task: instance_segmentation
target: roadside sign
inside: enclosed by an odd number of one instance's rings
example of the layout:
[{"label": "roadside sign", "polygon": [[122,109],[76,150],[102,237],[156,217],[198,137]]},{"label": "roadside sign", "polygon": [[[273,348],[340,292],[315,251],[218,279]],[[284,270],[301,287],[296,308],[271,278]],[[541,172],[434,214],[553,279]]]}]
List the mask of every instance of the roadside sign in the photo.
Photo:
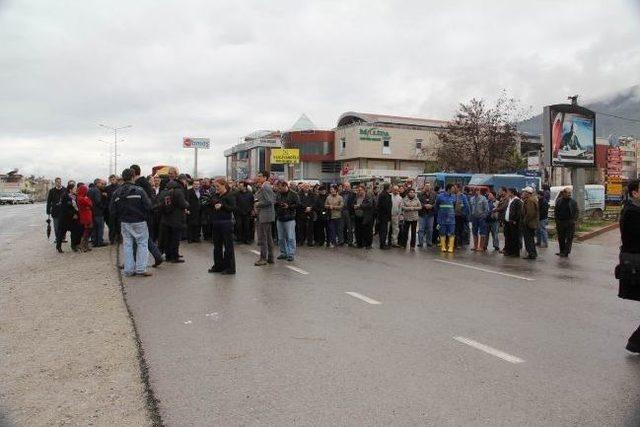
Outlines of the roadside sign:
[{"label": "roadside sign", "polygon": [[300,158],[299,149],[271,149],[270,163],[275,164],[295,164],[300,162]]},{"label": "roadside sign", "polygon": [[183,148],[191,148],[210,149],[210,139],[208,138],[202,138],[184,137],[183,140]]}]

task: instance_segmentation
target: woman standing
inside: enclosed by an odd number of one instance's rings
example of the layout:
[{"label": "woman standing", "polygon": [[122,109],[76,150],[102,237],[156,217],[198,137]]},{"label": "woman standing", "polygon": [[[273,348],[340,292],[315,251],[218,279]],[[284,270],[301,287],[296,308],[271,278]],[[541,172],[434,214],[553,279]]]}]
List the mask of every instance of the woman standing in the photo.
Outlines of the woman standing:
[{"label": "woman standing", "polygon": [[[619,298],[640,301],[640,192],[638,180],[633,180],[628,185],[628,198],[621,213],[620,222],[620,228],[622,244],[620,251],[620,264],[616,268],[616,278],[619,279]],[[626,348],[629,352],[640,353],[640,326],[629,338]]]},{"label": "woman standing", "polygon": [[235,198],[231,193],[229,183],[223,178],[219,178],[214,181],[216,192],[210,199],[210,206],[212,207],[211,218],[213,245],[214,243],[213,255],[214,261],[213,265],[208,271],[211,273],[235,274],[236,272],[233,237],[234,226],[233,219],[233,213],[236,207]]},{"label": "woman standing", "polygon": [[93,228],[92,209],[93,204],[91,200],[87,195],[88,191],[88,187],[85,185],[79,185],[77,193],[78,221],[82,229],[82,235],[79,249],[83,252],[87,252],[91,250],[88,243]]}]

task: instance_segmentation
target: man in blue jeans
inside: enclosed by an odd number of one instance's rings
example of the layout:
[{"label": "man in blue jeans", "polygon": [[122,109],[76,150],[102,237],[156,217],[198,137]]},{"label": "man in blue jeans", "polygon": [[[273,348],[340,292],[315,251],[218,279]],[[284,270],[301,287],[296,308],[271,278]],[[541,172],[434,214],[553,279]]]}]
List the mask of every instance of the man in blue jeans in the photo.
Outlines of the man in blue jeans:
[{"label": "man in blue jeans", "polygon": [[285,259],[288,261],[293,261],[295,256],[296,246],[296,239],[295,224],[296,214],[299,203],[299,198],[297,194],[289,189],[289,184],[285,181],[281,181],[278,186],[279,191],[276,197],[275,207],[276,213],[276,222],[278,238],[278,243],[281,254],[276,259]]},{"label": "man in blue jeans", "polygon": [[418,243],[418,247],[423,247],[425,240],[428,247],[432,247],[432,238],[435,210],[434,208],[437,195],[431,188],[430,184],[426,183],[418,197],[418,198],[422,205],[422,209],[419,212]]},{"label": "man in blue jeans", "polygon": [[[147,277],[153,275],[147,271],[149,233],[146,221],[151,210],[151,202],[144,190],[133,184],[134,172],[130,169],[125,169],[122,173],[124,184],[114,193],[110,206],[110,212],[113,219],[120,221],[124,251],[124,275],[128,277],[136,275]],[[137,246],[135,260],[133,252],[134,241]]]}]

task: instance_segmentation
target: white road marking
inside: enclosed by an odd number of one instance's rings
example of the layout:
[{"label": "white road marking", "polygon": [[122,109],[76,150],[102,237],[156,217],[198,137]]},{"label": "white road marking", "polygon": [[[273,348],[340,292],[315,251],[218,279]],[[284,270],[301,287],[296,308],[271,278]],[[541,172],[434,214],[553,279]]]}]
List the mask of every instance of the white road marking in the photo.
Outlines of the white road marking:
[{"label": "white road marking", "polygon": [[509,277],[516,278],[522,280],[531,281],[535,281],[535,279],[502,272],[482,268],[465,264],[448,261],[439,259],[435,259],[434,261],[458,266],[466,268],[472,269],[504,276]]},{"label": "white road marking", "polygon": [[185,325],[192,324],[192,322],[190,319],[189,321],[185,321],[184,323]]},{"label": "white road marking", "polygon": [[382,303],[378,301],[361,294],[356,292],[344,292],[347,294],[353,297],[357,298],[370,304],[377,305],[382,304]]},{"label": "white road marking", "polygon": [[304,275],[308,275],[310,273],[306,271],[296,267],[292,266],[286,265],[287,268],[291,270],[299,273]]},{"label": "white road marking", "polygon": [[463,337],[453,337],[453,339],[457,341],[465,344],[487,353],[494,356],[514,364],[522,363],[525,361],[517,357],[501,351],[467,338]]},{"label": "white road marking", "polygon": [[256,255],[260,256],[260,252],[256,250],[250,250],[250,252]]}]

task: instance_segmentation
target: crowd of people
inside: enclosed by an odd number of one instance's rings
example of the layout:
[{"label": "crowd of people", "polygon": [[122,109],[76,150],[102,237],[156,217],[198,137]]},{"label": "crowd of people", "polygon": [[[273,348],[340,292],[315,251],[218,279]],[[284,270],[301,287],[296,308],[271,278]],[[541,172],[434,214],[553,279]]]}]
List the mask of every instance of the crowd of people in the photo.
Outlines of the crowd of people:
[{"label": "crowd of people", "polygon": [[[294,185],[282,180],[272,180],[268,172],[259,173],[255,182],[229,182],[225,178],[195,179],[171,169],[166,177],[143,176],[137,164],[123,170],[121,177],[110,175],[108,183],[98,178],[88,185],[70,180],[64,188],[59,177],[48,195],[46,211],[53,219],[57,252],[61,252],[68,232],[72,251],[82,252],[108,245],[104,240],[106,223],[110,244],[122,242],[124,258],[123,271],[124,276],[152,276],[147,267],[149,254],[154,258],[153,268],[163,263],[183,263],[180,242],[196,243],[210,240],[213,244],[213,263],[209,273],[236,274],[234,244],[253,244],[256,239],[261,252],[254,266],[273,264],[276,260],[294,261],[297,247],[302,245],[332,248],[346,246],[372,250],[375,234],[380,249],[403,248],[412,250],[437,246],[441,252],[452,253],[469,245],[472,251],[486,252],[490,243],[494,250],[510,257],[519,257],[524,244],[525,259],[537,259],[537,247],[548,247],[549,188],[537,192],[529,186],[519,192],[513,188],[501,188],[497,194],[478,188],[471,190],[455,184],[447,184],[443,189],[427,184],[416,190],[410,182],[400,185],[383,184],[370,186],[348,184],[311,186],[305,183]],[[620,222],[622,240],[620,263],[616,269],[616,276],[620,281],[619,297],[640,300],[640,193],[636,179],[630,183]],[[570,188],[566,187],[555,201],[554,212],[560,257],[569,257],[579,211]],[[640,352],[640,328],[629,338],[628,351]],[[504,230],[504,245],[500,244],[500,229]],[[275,256],[275,243],[279,246],[279,256]]]},{"label": "crowd of people", "polygon": [[[255,266],[272,264],[276,258],[275,245],[279,247],[278,260],[294,261],[297,246],[354,247],[371,250],[376,236],[379,249],[439,247],[442,252],[452,253],[470,245],[473,251],[486,252],[490,242],[494,250],[510,257],[519,257],[524,246],[526,259],[537,259],[537,247],[548,247],[549,188],[539,192],[528,186],[520,192],[512,188],[501,188],[497,194],[483,189],[469,190],[458,184],[447,184],[445,188],[432,187],[429,183],[416,190],[410,181],[403,184],[356,185],[353,189],[348,182],[337,185],[292,184],[271,178],[268,172],[259,173],[254,182],[228,181],[224,178],[194,179],[171,168],[167,177],[143,176],[137,164],[123,171],[120,177],[113,175],[106,181],[99,178],[88,184],[70,181],[63,188],[61,178],[56,178],[47,200],[47,212],[53,219],[57,249],[60,253],[68,232],[72,250],[85,252],[104,245],[105,224],[110,244],[122,241],[124,252],[124,275],[150,276],[146,263],[150,253],[156,267],[164,262],[179,263],[184,262],[179,250],[181,241],[192,243],[210,240],[214,244],[212,273],[236,274],[234,244],[253,244],[256,239],[261,251]],[[560,193],[554,213],[559,243],[558,256],[567,257],[570,253],[578,210],[569,187]],[[500,241],[500,228],[504,235],[504,245]]]}]

